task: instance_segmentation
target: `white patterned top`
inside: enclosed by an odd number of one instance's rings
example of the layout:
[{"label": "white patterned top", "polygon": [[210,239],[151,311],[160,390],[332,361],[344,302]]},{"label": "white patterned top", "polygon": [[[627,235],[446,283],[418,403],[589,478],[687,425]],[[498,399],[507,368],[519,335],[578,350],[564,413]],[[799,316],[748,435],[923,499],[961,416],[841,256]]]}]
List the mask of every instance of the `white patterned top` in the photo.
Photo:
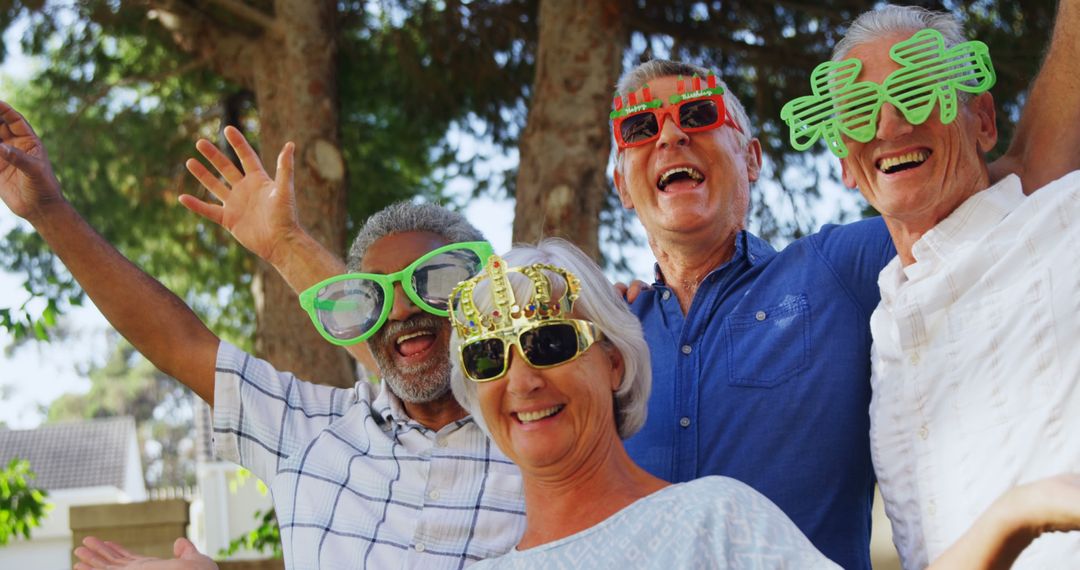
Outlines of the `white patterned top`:
[{"label": "white patterned top", "polygon": [[352,389],[340,389],[303,382],[223,342],[217,357],[214,416],[215,450],[223,457],[247,467],[271,487],[287,569],[378,568],[458,569],[475,561],[506,552],[517,543],[525,526],[520,473],[468,417],[433,432],[408,417],[399,400],[384,390],[372,402],[373,386],[362,380]]},{"label": "white patterned top", "polygon": [[473,569],[610,569],[614,570],[645,569],[694,569],[705,568],[810,570],[839,568],[823,556],[785,515],[772,502],[743,483],[724,477],[713,476],[667,487],[635,502],[593,527],[559,540],[523,551],[515,550],[502,557],[477,563]]},{"label": "white patterned top", "polygon": [[[1025,197],[1015,175],[972,197],[913,245],[916,263],[904,268],[896,258],[880,273],[881,303],[872,316],[873,350],[871,441],[873,462],[904,568],[923,568],[959,538],[995,498],[1014,485],[1066,471],[1080,471],[1080,174],[1078,170]],[[1024,552],[1014,568],[1074,568],[1080,560],[1080,535],[1045,535]]]}]

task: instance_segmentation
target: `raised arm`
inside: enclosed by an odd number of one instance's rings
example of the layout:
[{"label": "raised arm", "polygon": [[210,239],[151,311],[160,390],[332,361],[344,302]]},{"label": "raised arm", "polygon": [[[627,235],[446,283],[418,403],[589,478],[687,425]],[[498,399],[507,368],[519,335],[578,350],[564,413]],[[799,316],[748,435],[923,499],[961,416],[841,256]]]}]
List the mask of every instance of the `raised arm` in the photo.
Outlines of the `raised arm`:
[{"label": "raised arm", "polygon": [[159,369],[182,382],[209,403],[213,403],[214,371],[219,339],[208,329],[181,299],[129,261],[82,219],[62,194],[43,145],[26,120],[15,109],[0,101],[0,198],[13,213],[29,221],[55,252],[110,323]]},{"label": "raised arm", "polygon": [[966,533],[941,556],[929,566],[928,570],[962,569],[969,570],[1005,570],[1010,568],[1020,554],[1037,538],[1046,532],[1066,532],[1080,530],[1080,474],[1064,474],[1013,488],[997,499]]},{"label": "raised arm", "polygon": [[1025,193],[1030,193],[1050,182],[1080,167],[1080,130],[1075,127],[1080,124],[1080,74],[1076,73],[1076,63],[1080,61],[1080,0],[1060,0],[1050,46],[1040,71],[1034,80],[1011,143],[1005,155],[989,165],[991,182],[995,182],[1012,172],[1020,175]]},{"label": "raised arm", "polygon": [[[186,164],[189,171],[221,204],[214,204],[186,194],[180,197],[180,202],[191,211],[225,228],[247,249],[272,265],[297,294],[322,280],[345,272],[345,267],[340,258],[328,250],[301,227],[296,214],[293,174],[294,144],[288,142],[278,155],[276,179],[271,179],[255,151],[236,128],[230,126],[225,128],[225,137],[240,159],[242,172],[214,145],[203,138],[196,143],[196,148],[220,174],[220,179],[197,160],[189,159]],[[362,343],[346,349],[370,371],[378,370],[366,344]]]}]

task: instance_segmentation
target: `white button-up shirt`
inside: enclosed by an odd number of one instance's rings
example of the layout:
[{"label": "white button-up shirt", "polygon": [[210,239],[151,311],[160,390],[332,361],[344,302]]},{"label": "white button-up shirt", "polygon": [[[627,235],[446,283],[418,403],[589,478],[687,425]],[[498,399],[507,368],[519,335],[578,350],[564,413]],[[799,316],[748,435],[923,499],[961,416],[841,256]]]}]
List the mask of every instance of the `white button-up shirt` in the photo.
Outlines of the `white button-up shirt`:
[{"label": "white button-up shirt", "polygon": [[505,553],[517,543],[524,529],[524,508],[520,472],[485,435],[470,416],[434,431],[407,417],[400,401],[384,388],[373,401],[373,387],[367,382],[358,382],[353,389],[340,389],[303,382],[223,342],[217,357],[214,414],[215,451],[249,469],[271,487],[287,569],[398,569],[458,569],[479,560]]},{"label": "white button-up shirt", "polygon": [[[873,350],[871,418],[872,457],[899,554],[905,568],[924,568],[962,535],[993,500],[1014,485],[1063,472],[1080,470],[1080,221],[1080,173],[1074,172],[1025,197],[1015,175],[972,197],[913,245],[914,264],[904,268],[897,257],[880,273],[881,303],[872,316]],[[1014,568],[1065,568],[1080,565],[1080,536],[1075,534],[1042,536],[1022,556]]]}]

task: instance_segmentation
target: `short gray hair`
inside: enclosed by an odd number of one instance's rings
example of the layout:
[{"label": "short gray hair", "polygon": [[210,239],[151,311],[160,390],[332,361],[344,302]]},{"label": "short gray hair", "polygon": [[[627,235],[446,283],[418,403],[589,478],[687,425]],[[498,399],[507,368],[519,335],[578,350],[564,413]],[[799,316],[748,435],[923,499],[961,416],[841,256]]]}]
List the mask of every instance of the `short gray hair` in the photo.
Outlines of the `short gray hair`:
[{"label": "short gray hair", "polygon": [[[642,63],[627,71],[620,77],[616,85],[617,94],[626,94],[640,89],[649,82],[664,77],[675,77],[680,76],[691,77],[695,75],[703,78],[713,73],[708,69],[691,63],[660,59],[654,59]],[[734,122],[742,128],[742,133],[736,130],[735,134],[739,137],[740,144],[744,146],[751,140],[751,128],[748,116],[743,106],[721,78],[717,75],[717,84],[724,89],[723,99],[728,112]]]},{"label": "short gray hair", "polygon": [[[593,322],[624,359],[624,371],[621,384],[614,394],[614,411],[616,427],[620,437],[625,439],[636,433],[645,422],[648,398],[651,388],[651,368],[649,352],[640,323],[629,310],[627,302],[619,296],[595,262],[570,242],[557,238],[541,240],[536,246],[517,245],[503,257],[511,267],[540,263],[550,264],[567,270],[575,275],[581,283],[580,296],[574,306],[575,316]],[[455,397],[487,434],[488,430],[479,408],[476,383],[466,378],[460,368],[459,348],[462,341],[455,329],[451,338],[450,351],[453,368],[451,375],[451,387]],[[478,294],[475,301],[481,310],[491,309],[491,299]],[[521,302],[529,295],[529,289],[515,287],[515,297]]]},{"label": "short gray hair", "polygon": [[852,49],[860,45],[874,41],[884,36],[904,32],[913,32],[927,28],[936,30],[943,35],[946,50],[966,40],[964,30],[958,20],[949,13],[931,11],[921,7],[888,5],[881,8],[865,12],[859,16],[852,22],[844,36],[834,47],[832,55],[833,62],[845,59]]},{"label": "short gray hair", "polygon": [[476,241],[484,241],[483,234],[478,230],[461,214],[435,204],[401,201],[390,205],[369,217],[358,233],[349,251],[346,264],[349,272],[358,271],[367,250],[374,242],[388,235],[405,232],[428,232],[442,236],[449,243]]}]

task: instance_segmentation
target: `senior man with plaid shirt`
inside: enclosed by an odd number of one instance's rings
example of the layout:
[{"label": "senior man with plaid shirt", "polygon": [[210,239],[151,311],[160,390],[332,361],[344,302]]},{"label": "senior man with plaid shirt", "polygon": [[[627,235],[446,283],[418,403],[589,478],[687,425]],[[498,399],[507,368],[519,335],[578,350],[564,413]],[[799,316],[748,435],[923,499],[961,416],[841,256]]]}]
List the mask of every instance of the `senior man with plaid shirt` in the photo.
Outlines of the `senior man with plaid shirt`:
[{"label": "senior man with plaid shirt", "polygon": [[[338,344],[366,338],[384,379],[379,390],[364,380],[347,390],[303,382],[217,338],[178,297],[126,259],[85,222],[64,198],[40,140],[19,113],[0,101],[0,197],[14,213],[28,220],[52,247],[112,325],[161,370],[181,381],[214,407],[215,445],[218,453],[247,467],[270,485],[279,522],[286,565],[291,568],[457,568],[510,550],[522,534],[524,514],[520,475],[453,398],[449,388],[449,320],[437,316],[439,288],[451,287],[480,268],[491,248],[463,217],[436,206],[400,203],[372,216],[362,229],[349,255],[349,269],[366,273],[316,284],[317,280],[343,273],[342,264],[299,227],[293,209],[292,169],[293,145],[288,143],[279,157],[277,181],[267,176],[255,153],[235,128],[225,132],[241,160],[245,175],[208,141],[199,141],[198,148],[220,172],[221,181],[194,159],[187,166],[223,203],[218,206],[186,196],[183,204],[227,228],[246,247],[274,264],[293,287],[301,291],[314,284],[310,311],[325,336],[344,335]],[[189,541],[177,542],[178,558],[198,557]],[[92,560],[98,555],[80,548]]]}]

